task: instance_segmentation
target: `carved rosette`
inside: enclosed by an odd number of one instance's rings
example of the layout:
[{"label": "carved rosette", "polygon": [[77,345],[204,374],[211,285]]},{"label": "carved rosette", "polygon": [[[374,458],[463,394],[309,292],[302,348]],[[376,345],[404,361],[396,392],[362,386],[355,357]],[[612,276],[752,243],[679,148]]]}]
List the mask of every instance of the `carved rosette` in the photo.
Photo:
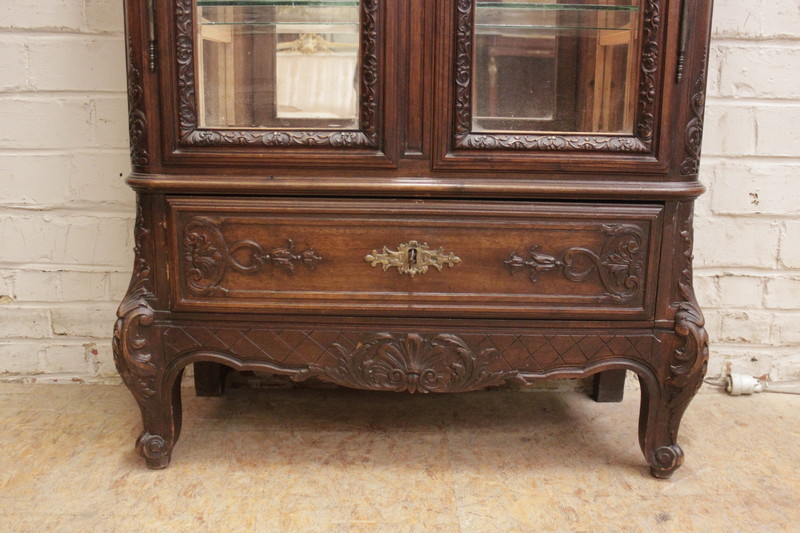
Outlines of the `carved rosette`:
[{"label": "carved rosette", "polygon": [[183,257],[187,285],[190,291],[197,295],[226,295],[230,291],[220,285],[227,271],[231,270],[244,274],[256,274],[269,264],[292,274],[300,264],[312,272],[323,259],[312,248],[298,253],[295,249],[295,243],[290,239],[285,247],[276,247],[266,252],[259,243],[249,240],[242,240],[229,245],[220,230],[221,220],[205,217],[193,217],[184,228]]},{"label": "carved rosette", "polygon": [[148,302],[148,297],[152,296],[150,269],[145,258],[144,244],[150,232],[145,225],[142,213],[139,206],[135,231],[135,264],[131,282],[126,296],[118,308],[112,343],[115,365],[123,380],[139,402],[142,403],[155,394],[155,385],[156,369],[151,360],[151,354],[148,348],[148,331],[154,320],[154,312]]},{"label": "carved rosette", "polygon": [[490,372],[485,369],[500,353],[492,348],[475,353],[460,336],[449,334],[431,336],[409,334],[403,339],[389,333],[377,333],[367,337],[351,351],[335,343],[331,348],[337,364],[333,366],[310,365],[311,372],[326,381],[353,388],[370,390],[419,393],[440,392],[461,392],[499,385],[516,376],[517,372]]},{"label": "carved rosette", "polygon": [[640,227],[628,224],[607,224],[602,227],[607,239],[599,253],[582,247],[572,247],[562,252],[558,257],[542,253],[537,245],[531,248],[527,259],[513,252],[504,263],[513,273],[519,270],[528,270],[531,283],[537,283],[539,274],[546,272],[559,271],[570,281],[581,282],[586,280],[596,272],[606,292],[604,297],[609,300],[620,303],[628,302],[640,295],[643,286],[645,259],[644,234]]},{"label": "carved rosette", "polygon": [[142,167],[148,165],[150,161],[150,157],[147,147],[147,120],[145,109],[144,92],[142,71],[133,46],[132,39],[129,35],[128,42],[128,70],[127,74],[128,82],[129,131],[131,163],[133,167]]},{"label": "carved rosette", "polygon": [[693,87],[690,103],[691,117],[686,126],[684,137],[685,157],[681,166],[681,174],[685,176],[697,175],[699,171],[699,166],[701,153],[704,123],[704,113],[706,89],[706,80],[707,58],[704,54],[700,73]]},{"label": "carved rosette", "polygon": [[472,78],[474,35],[474,0],[457,0],[456,7],[455,109],[454,120],[454,138],[456,147],[464,149],[497,150],[582,151],[598,151],[628,153],[649,153],[653,148],[656,106],[658,91],[657,75],[659,63],[659,37],[661,22],[658,0],[647,0],[644,17],[643,40],[637,121],[635,128],[636,136],[586,135],[561,135],[477,134],[472,132]]},{"label": "carved rosette", "polygon": [[193,0],[174,0],[175,4],[177,73],[179,100],[180,144],[188,146],[259,146],[283,148],[298,147],[374,148],[378,146],[378,98],[379,90],[378,22],[379,0],[363,0],[361,14],[361,74],[360,131],[335,131],[265,130],[199,129],[197,112],[195,68],[194,63]]}]

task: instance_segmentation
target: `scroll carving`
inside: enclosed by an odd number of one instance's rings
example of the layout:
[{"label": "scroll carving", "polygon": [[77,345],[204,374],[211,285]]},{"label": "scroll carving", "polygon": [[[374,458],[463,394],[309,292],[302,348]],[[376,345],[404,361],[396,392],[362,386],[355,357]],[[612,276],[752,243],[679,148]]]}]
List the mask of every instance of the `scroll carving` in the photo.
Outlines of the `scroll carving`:
[{"label": "scroll carving", "polygon": [[681,175],[688,176],[698,174],[702,143],[704,123],[704,110],[706,90],[706,79],[707,57],[703,56],[701,71],[693,87],[693,91],[690,100],[691,117],[687,124],[685,131],[684,140],[685,152],[686,156],[683,161],[681,167]]},{"label": "scroll carving", "polygon": [[237,241],[229,246],[220,229],[221,220],[204,217],[193,217],[184,228],[183,255],[187,285],[190,291],[197,295],[226,295],[230,291],[220,285],[227,271],[232,270],[245,274],[255,274],[268,265],[282,269],[288,273],[293,273],[300,264],[312,272],[323,259],[314,250],[296,251],[295,243],[290,239],[285,247],[275,247],[268,251],[256,242],[249,240]]},{"label": "scroll carving", "polygon": [[483,134],[472,133],[472,87],[474,7],[474,0],[457,0],[456,9],[455,109],[454,124],[455,147],[465,149],[501,150],[580,151],[598,151],[628,153],[647,153],[652,151],[656,116],[656,104],[659,88],[657,80],[660,51],[659,37],[661,24],[659,0],[647,0],[644,17],[638,111],[634,136],[594,135],[579,134],[557,135]]},{"label": "scroll carving", "polygon": [[150,161],[150,155],[147,148],[147,117],[145,111],[143,80],[142,73],[130,35],[128,41],[128,94],[130,147],[131,163],[133,167],[142,167],[148,165]]},{"label": "scroll carving", "polygon": [[566,279],[576,282],[586,281],[595,271],[606,291],[604,297],[612,301],[622,303],[632,300],[641,293],[644,278],[645,258],[644,233],[640,227],[628,224],[605,224],[602,230],[608,237],[599,253],[582,247],[572,247],[562,252],[558,257],[542,253],[537,245],[531,248],[527,259],[514,252],[504,263],[513,273],[518,270],[528,270],[531,283],[537,283],[539,273],[560,271]]},{"label": "scroll carving", "polygon": [[[684,268],[682,269],[678,285],[679,293],[683,300],[677,304],[674,330],[682,340],[682,345],[675,350],[670,363],[670,377],[665,381],[671,397],[669,405],[672,413],[671,420],[679,421],[690,401],[698,391],[706,373],[709,354],[708,349],[708,336],[704,328],[705,320],[694,293],[692,281],[693,240],[692,233],[692,215],[688,216],[681,234],[684,242]],[[674,442],[678,430],[676,421],[670,428]]]},{"label": "scroll carving", "polygon": [[224,146],[228,145],[278,147],[335,147],[368,148],[378,146],[378,97],[379,73],[378,50],[378,20],[379,0],[362,0],[361,25],[362,46],[361,59],[361,86],[360,131],[247,130],[211,129],[198,129],[194,56],[193,15],[193,0],[174,0],[176,4],[176,33],[177,81],[179,101],[180,144],[191,146]]},{"label": "scroll carving", "polygon": [[142,213],[139,206],[135,231],[135,264],[132,279],[126,296],[118,308],[112,344],[115,365],[123,380],[138,401],[142,403],[155,394],[155,383],[156,369],[151,360],[152,356],[148,348],[148,331],[154,321],[154,311],[148,303],[148,297],[152,296],[151,279],[151,271],[145,258],[144,243],[151,231],[145,225]]},{"label": "scroll carving", "polygon": [[337,364],[333,366],[310,365],[312,373],[318,374],[321,379],[337,384],[358,389],[416,393],[468,391],[501,384],[516,375],[516,371],[489,372],[486,368],[500,354],[495,348],[488,348],[475,353],[461,337],[450,334],[441,334],[433,336],[410,334],[403,338],[387,333],[377,333],[367,337],[352,350],[336,344],[332,347]]}]

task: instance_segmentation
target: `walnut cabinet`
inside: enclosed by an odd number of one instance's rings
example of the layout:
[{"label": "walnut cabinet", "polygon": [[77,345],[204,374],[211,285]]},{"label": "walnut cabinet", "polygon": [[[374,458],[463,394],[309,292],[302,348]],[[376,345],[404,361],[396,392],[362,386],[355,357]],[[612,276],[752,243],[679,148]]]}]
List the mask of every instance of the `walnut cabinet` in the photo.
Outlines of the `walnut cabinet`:
[{"label": "walnut cabinet", "polygon": [[702,382],[707,362],[707,338],[692,287],[692,202],[704,191],[697,179],[702,132],[711,0],[125,0],[132,173],[126,182],[137,191],[134,270],[129,292],[120,306],[114,334],[114,362],[141,409],[144,428],[135,446],[150,468],[167,467],[181,428],[180,376],[193,362],[199,395],[222,394],[226,369],[268,372],[300,381],[313,378],[360,389],[418,393],[464,392],[509,383],[594,376],[598,401],[619,400],[626,370],[636,372],[642,385],[639,443],[653,475],[668,478],[684,461],[677,439],[681,417]]}]

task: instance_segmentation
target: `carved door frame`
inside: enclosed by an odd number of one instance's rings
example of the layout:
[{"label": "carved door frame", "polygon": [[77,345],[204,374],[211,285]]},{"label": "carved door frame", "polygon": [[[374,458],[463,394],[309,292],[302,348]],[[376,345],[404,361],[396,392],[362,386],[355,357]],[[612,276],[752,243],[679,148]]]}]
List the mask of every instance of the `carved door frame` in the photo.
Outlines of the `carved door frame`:
[{"label": "carved door frame", "polygon": [[666,51],[667,43],[674,38],[672,25],[667,24],[673,2],[669,0],[643,0],[640,14],[641,44],[638,68],[637,100],[633,134],[541,133],[505,133],[475,132],[472,127],[475,0],[448,0],[441,2],[439,14],[447,20],[440,32],[440,52],[446,55],[439,62],[448,66],[436,98],[443,103],[439,106],[435,163],[436,169],[487,168],[485,169],[584,171],[590,168],[597,174],[599,164],[606,162],[618,172],[663,173],[667,171],[667,147],[661,141],[669,114],[665,105],[671,95],[672,87],[664,81],[668,78],[670,55]]},{"label": "carved door frame", "polygon": [[340,165],[347,164],[358,167],[394,167],[393,163],[384,150],[385,74],[387,70],[385,49],[386,23],[386,0],[360,0],[360,40],[359,126],[352,130],[212,128],[200,127],[198,117],[196,47],[194,32],[195,0],[169,0],[156,3],[156,17],[161,44],[156,52],[159,65],[165,163],[198,164],[202,161],[211,165],[237,163],[246,165],[280,161],[281,166],[307,166],[311,163]]}]

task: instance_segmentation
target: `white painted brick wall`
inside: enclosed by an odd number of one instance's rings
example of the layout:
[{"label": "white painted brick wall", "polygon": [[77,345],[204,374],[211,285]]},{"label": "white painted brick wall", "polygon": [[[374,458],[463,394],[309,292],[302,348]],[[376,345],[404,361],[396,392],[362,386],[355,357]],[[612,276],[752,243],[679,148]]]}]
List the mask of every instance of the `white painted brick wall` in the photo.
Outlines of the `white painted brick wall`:
[{"label": "white painted brick wall", "polygon": [[7,380],[70,381],[87,382],[116,380],[109,343],[117,305],[125,291],[132,263],[133,193],[122,182],[130,169],[127,142],[127,114],[122,2],[117,0],[1,0],[0,5],[0,374]]},{"label": "white painted brick wall", "polygon": [[[0,8],[0,330],[0,379],[94,382],[116,379],[110,346],[115,307],[126,291],[132,259],[133,194],[121,180],[128,170],[124,51],[122,8],[120,0],[2,0]],[[710,190],[697,204],[696,285],[712,342],[711,375],[727,368],[781,380],[800,379],[800,81],[800,0],[716,0],[702,178]]]},{"label": "white painted brick wall", "polygon": [[706,312],[711,343],[711,376],[728,369],[758,376],[769,374],[775,381],[800,379],[800,204],[800,0],[716,0],[707,104],[707,122],[701,178],[710,190],[699,202],[696,224],[696,289]]}]

